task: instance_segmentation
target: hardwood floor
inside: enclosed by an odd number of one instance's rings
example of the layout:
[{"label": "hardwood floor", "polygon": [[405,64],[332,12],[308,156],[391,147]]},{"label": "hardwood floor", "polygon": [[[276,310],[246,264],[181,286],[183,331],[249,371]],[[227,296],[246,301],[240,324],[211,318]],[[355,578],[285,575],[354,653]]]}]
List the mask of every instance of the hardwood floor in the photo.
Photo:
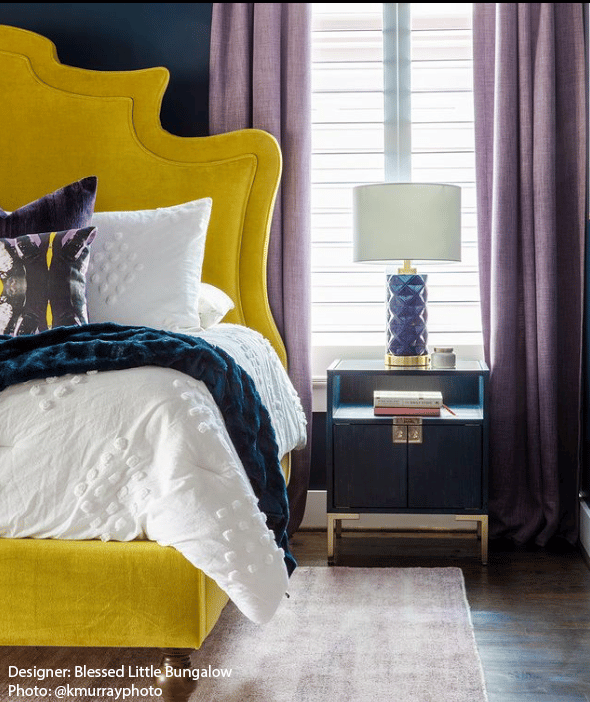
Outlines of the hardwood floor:
[{"label": "hardwood floor", "polygon": [[[491,546],[488,566],[482,566],[479,560],[479,544],[474,537],[444,538],[408,537],[376,532],[345,532],[338,544],[336,564],[344,566],[405,567],[460,567],[464,574],[475,634],[483,667],[490,702],[590,702],[590,571],[578,552],[567,548],[552,551],[537,549],[515,549],[499,545]],[[292,550],[300,565],[326,566],[326,532],[298,532],[291,540]]]}]

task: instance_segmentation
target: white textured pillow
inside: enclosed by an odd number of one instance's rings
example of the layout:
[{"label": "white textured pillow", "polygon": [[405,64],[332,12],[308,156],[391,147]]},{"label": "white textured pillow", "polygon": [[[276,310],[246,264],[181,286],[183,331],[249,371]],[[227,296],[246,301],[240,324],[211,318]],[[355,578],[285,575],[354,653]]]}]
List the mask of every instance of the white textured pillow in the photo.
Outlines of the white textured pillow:
[{"label": "white textured pillow", "polygon": [[91,224],[98,229],[91,250],[87,282],[88,322],[113,322],[126,325],[137,325],[172,330],[182,327],[201,327],[198,306],[206,235],[212,206],[212,198],[205,198],[179,205],[151,210],[94,213]]},{"label": "white textured pillow", "polygon": [[202,329],[208,329],[220,322],[229,311],[234,308],[234,304],[231,298],[225,292],[218,288],[206,283],[201,283],[199,302],[198,309]]}]

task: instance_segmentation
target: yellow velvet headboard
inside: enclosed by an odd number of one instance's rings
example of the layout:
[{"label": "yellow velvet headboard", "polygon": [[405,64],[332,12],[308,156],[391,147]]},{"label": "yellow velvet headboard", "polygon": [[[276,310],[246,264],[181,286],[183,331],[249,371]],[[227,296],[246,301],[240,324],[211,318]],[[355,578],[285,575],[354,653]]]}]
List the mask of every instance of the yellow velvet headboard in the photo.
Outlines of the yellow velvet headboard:
[{"label": "yellow velvet headboard", "polygon": [[98,175],[96,211],[146,209],[177,204],[203,197],[212,197],[213,207],[203,264],[203,280],[223,289],[237,305],[226,321],[246,324],[262,333],[273,344],[284,364],[287,357],[269,308],[266,285],[266,262],[270,220],[280,177],[282,155],[273,136],[258,130],[245,130],[212,137],[178,137],[165,132],[160,125],[160,105],[169,77],[165,67],[125,72],[99,72],[65,66],[59,62],[54,44],[40,35],[14,27],[0,26],[0,137],[2,145],[0,163],[0,207],[11,211],[60,187],[88,175]]}]

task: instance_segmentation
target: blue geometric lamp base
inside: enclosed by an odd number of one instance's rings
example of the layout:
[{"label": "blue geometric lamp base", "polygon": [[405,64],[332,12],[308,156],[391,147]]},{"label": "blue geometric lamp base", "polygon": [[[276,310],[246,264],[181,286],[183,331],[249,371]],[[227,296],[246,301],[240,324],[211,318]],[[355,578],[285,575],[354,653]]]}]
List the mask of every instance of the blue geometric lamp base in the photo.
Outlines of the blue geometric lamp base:
[{"label": "blue geometric lamp base", "polygon": [[430,362],[427,346],[427,310],[426,305],[427,297],[426,282],[427,276],[415,274],[392,274],[387,276],[387,333],[386,364],[394,366],[428,366]]}]

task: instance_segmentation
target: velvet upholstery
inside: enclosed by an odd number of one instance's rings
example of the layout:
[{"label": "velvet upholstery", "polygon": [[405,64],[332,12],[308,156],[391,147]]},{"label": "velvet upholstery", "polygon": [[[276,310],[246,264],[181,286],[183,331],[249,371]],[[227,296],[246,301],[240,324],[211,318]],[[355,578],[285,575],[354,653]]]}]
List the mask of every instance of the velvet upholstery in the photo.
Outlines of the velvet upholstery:
[{"label": "velvet upholstery", "polygon": [[[261,130],[247,130],[211,137],[181,138],[162,131],[159,120],[160,102],[167,83],[167,70],[160,68],[129,72],[97,72],[63,66],[58,62],[54,45],[41,36],[15,27],[0,26],[0,89],[6,109],[0,111],[0,132],[10,148],[10,158],[0,159],[1,207],[12,211],[64,185],[91,174],[99,177],[95,211],[145,209],[174,205],[208,196],[214,200],[203,265],[203,280],[224,290],[236,304],[226,317],[228,322],[243,323],[263,333],[286,364],[285,349],[269,309],[266,286],[268,234],[281,168],[281,155],[276,140]],[[176,646],[199,646],[219,614],[222,597],[217,586],[191,567],[179,553],[153,544],[138,543],[112,544],[0,539],[0,600],[3,604],[0,644],[124,646]],[[118,613],[133,622],[118,626]],[[109,554],[122,554],[110,561]]]},{"label": "velvet upholstery", "polygon": [[0,112],[0,132],[11,147],[12,158],[0,159],[1,206],[9,212],[85,175],[97,175],[99,184],[94,211],[119,211],[171,206],[210,196],[213,202],[202,274],[203,280],[225,291],[236,304],[225,321],[246,324],[266,335],[286,363],[285,350],[270,311],[266,287],[268,233],[282,165],[280,149],[275,139],[261,130],[249,129],[208,137],[178,137],[163,131],[158,118],[162,95],[168,80],[168,72],[163,67],[130,72],[98,72],[64,66],[57,61],[54,44],[36,34],[12,27],[0,26],[0,83],[4,103],[12,108]]},{"label": "velvet upholstery", "polygon": [[33,539],[6,539],[0,541],[0,590],[3,602],[1,636],[2,645],[83,646],[198,647],[212,628],[228,598],[218,586],[171,547],[163,547],[151,542],[137,542],[130,549],[127,543],[92,541],[71,542],[49,539],[41,544]]}]

